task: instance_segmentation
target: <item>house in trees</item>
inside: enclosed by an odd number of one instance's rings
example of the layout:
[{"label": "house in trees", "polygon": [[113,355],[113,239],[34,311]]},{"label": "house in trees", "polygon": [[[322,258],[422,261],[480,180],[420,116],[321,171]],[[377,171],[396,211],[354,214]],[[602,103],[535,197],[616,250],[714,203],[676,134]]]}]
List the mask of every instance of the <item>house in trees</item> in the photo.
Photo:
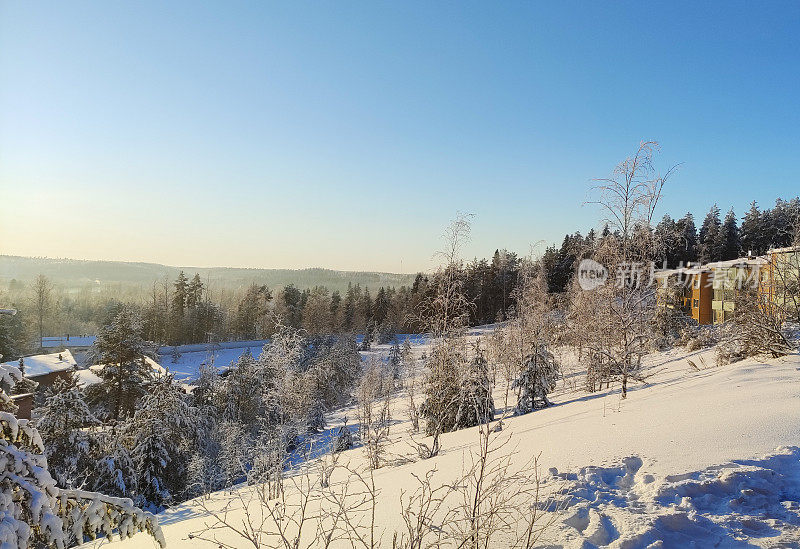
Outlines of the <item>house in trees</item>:
[{"label": "house in trees", "polygon": [[762,302],[769,303],[780,309],[786,318],[800,321],[800,246],[792,246],[771,250],[767,252],[762,270],[760,290],[764,298]]},{"label": "house in trees", "polygon": [[[36,390],[41,390],[50,387],[60,378],[65,378],[68,373],[76,369],[76,362],[68,349],[60,352],[48,354],[27,356],[20,359],[3,363],[5,365],[19,368],[26,378],[36,383]],[[22,394],[10,395],[14,404],[19,408],[15,415],[20,419],[30,419],[33,406],[34,392],[27,392]]]},{"label": "house in trees", "polygon": [[685,314],[692,317],[700,324],[711,324],[713,320],[712,311],[712,293],[711,280],[712,270],[705,266],[692,266],[694,267],[681,268],[658,271],[655,276],[658,286],[656,294],[658,305],[681,310]]},{"label": "house in trees", "polygon": [[19,368],[25,377],[37,383],[39,390],[53,385],[57,379],[66,377],[67,373],[76,369],[77,363],[69,350],[64,350],[59,352],[48,354],[27,356],[20,359],[3,363],[5,365],[11,366]]},{"label": "house in trees", "polygon": [[787,319],[800,319],[800,246],[770,250],[765,256],[741,258],[685,268],[658,271],[655,276],[658,283],[657,301],[660,306],[678,308],[701,324],[720,324],[735,318],[736,299],[740,292],[750,289],[757,289],[762,306],[773,306],[780,309]]},{"label": "house in trees", "polygon": [[761,283],[762,269],[767,262],[763,257],[751,257],[711,263],[706,265],[711,271],[711,280],[713,291],[711,306],[714,324],[720,324],[734,318],[735,311],[735,304],[737,293],[750,288],[760,288]]}]

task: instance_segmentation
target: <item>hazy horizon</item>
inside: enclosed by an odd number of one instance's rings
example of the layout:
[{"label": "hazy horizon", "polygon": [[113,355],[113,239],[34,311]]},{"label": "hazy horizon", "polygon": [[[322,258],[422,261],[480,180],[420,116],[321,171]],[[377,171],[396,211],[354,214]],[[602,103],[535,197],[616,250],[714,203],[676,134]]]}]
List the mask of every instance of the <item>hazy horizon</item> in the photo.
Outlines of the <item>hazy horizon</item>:
[{"label": "hazy horizon", "polygon": [[0,253],[0,257],[18,258],[34,260],[59,261],[93,262],[155,265],[177,269],[201,269],[205,270],[212,269],[264,270],[282,270],[291,271],[314,270],[323,270],[339,272],[363,272],[398,275],[414,275],[420,271],[415,271],[403,273],[388,271],[363,270],[355,269],[336,269],[320,265],[313,265],[305,267],[288,268],[286,267],[261,267],[249,265],[218,265],[214,264],[204,265],[189,265],[165,263],[153,261],[90,258],[41,256]]},{"label": "hazy horizon", "polygon": [[796,152],[800,147],[800,111],[797,107],[800,4],[772,2],[752,11],[748,5],[535,3],[430,5],[425,3],[315,4],[70,3],[0,4],[0,253],[179,265],[298,269],[308,267],[398,273],[431,270],[439,235],[458,210],[477,214],[464,257],[488,257],[497,247],[527,254],[534,243],[560,244],[564,234],[599,226],[599,211],[585,203],[592,179],[606,176],[645,139],[660,141],[659,167],[683,164],[667,186],[659,213],[704,215],[715,201],[723,213],[733,206],[741,219],[751,199],[766,207],[797,195]]}]

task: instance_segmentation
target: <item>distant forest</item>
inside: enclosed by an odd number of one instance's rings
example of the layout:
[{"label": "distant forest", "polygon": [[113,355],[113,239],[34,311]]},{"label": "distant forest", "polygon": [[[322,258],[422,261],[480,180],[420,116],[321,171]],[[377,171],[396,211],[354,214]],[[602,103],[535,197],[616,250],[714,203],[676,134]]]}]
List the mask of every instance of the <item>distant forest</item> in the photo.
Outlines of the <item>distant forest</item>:
[{"label": "distant forest", "polygon": [[[19,308],[18,316],[0,318],[0,351],[8,360],[34,350],[39,335],[96,333],[99,327],[109,324],[123,304],[133,304],[140,310],[145,338],[161,345],[268,338],[280,323],[290,327],[303,329],[311,336],[345,333],[366,334],[366,341],[388,342],[395,334],[421,331],[416,315],[421,303],[430,297],[434,285],[427,275],[395,275],[379,273],[347,273],[317,269],[297,271],[229,269],[201,269],[186,271],[161,265],[30,259],[0,256],[5,287],[0,286],[0,304]],[[690,262],[707,262],[737,258],[748,253],[762,254],[771,248],[788,246],[794,242],[800,221],[800,199],[777,200],[773,208],[761,210],[754,201],[740,222],[732,209],[723,217],[715,204],[698,227],[691,212],[676,220],[666,214],[653,230],[659,264],[673,267]],[[468,323],[476,325],[502,321],[514,315],[517,283],[523,268],[532,264],[510,251],[497,249],[490,259],[474,259],[461,265],[459,277],[471,306]],[[561,246],[547,247],[539,264],[546,274],[549,293],[565,293],[579,259],[591,256],[597,242],[610,232],[607,228],[598,234],[593,228],[584,236],[579,232],[566,235]],[[110,278],[114,272],[119,286],[88,283],[98,277],[98,273]],[[266,279],[287,281],[268,285]]]},{"label": "distant forest", "polygon": [[319,268],[297,269],[269,269],[214,267],[209,268],[191,267],[176,267],[152,263],[41,258],[0,255],[0,281],[9,282],[13,280],[29,283],[42,273],[57,286],[67,291],[82,291],[88,289],[95,291],[107,289],[132,293],[143,288],[147,289],[155,281],[174,280],[180,271],[199,274],[204,283],[218,289],[236,289],[255,283],[273,288],[292,284],[301,289],[325,286],[332,290],[345,291],[349,283],[370,287],[411,285],[415,275],[373,272],[343,271]]}]

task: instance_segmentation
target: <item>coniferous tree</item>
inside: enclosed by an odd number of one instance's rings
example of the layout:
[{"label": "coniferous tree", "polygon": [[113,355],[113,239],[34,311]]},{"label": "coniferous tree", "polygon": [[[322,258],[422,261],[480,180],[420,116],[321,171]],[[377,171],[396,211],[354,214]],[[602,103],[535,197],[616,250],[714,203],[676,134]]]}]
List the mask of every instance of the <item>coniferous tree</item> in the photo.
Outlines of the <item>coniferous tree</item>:
[{"label": "coniferous tree", "polygon": [[144,358],[151,353],[151,346],[143,339],[141,321],[137,312],[128,306],[120,311],[111,324],[101,329],[93,347],[93,361],[103,365],[98,374],[102,381],[90,388],[95,401],[99,401],[108,407],[111,417],[116,420],[126,416],[132,415],[140,398],[146,393],[146,388],[153,380],[153,371]]},{"label": "coniferous tree", "polygon": [[196,411],[190,407],[185,396],[178,386],[174,384],[172,376],[166,376],[154,382],[151,393],[146,396],[132,418],[123,428],[131,439],[132,448],[131,455],[137,474],[137,497],[141,506],[154,505],[160,508],[170,503],[186,489],[186,477],[190,455],[197,433]]},{"label": "coniferous tree", "polygon": [[268,305],[272,298],[270,291],[265,285],[259,285],[253,282],[248,288],[237,306],[236,315],[234,321],[236,336],[242,339],[254,339],[267,336],[264,329],[264,321],[269,312]]},{"label": "coniferous tree", "polygon": [[681,264],[685,266],[698,260],[698,237],[693,215],[688,212],[684,217],[677,221],[675,229],[677,234],[676,251],[676,256],[677,264]]},{"label": "coniferous tree", "polygon": [[763,245],[762,224],[761,226],[762,215],[756,201],[753,201],[748,211],[743,218],[740,233],[741,246],[745,254],[759,255],[764,252]]},{"label": "coniferous tree", "polygon": [[76,375],[65,379],[58,379],[48,391],[42,407],[36,409],[37,420],[36,424],[45,446],[45,453],[51,473],[62,488],[81,488],[87,484],[94,469],[94,462],[91,453],[94,442],[87,428],[99,425],[100,421],[92,414],[86,401],[84,391],[77,386]]},{"label": "coniferous tree", "polygon": [[677,266],[681,252],[681,241],[676,222],[666,213],[662,219],[655,227],[654,234],[658,246],[657,247],[660,257],[657,258],[657,263],[664,263],[669,267],[673,267]]},{"label": "coniferous tree", "polygon": [[698,258],[701,263],[707,263],[721,260],[722,255],[720,234],[721,230],[720,210],[716,204],[714,204],[704,220],[699,232]]},{"label": "coniferous tree", "polygon": [[738,258],[741,254],[741,245],[736,215],[731,207],[725,218],[720,231],[722,244],[721,257],[722,260],[730,260]]},{"label": "coniferous tree", "polygon": [[492,387],[489,375],[488,364],[483,351],[476,344],[473,358],[467,363],[461,382],[460,393],[458,397],[456,412],[452,429],[459,429],[487,423],[494,419],[495,409],[492,393]]},{"label": "coniferous tree", "polygon": [[186,305],[189,282],[183,271],[180,271],[178,276],[173,285],[173,290],[171,306],[171,339],[174,344],[178,344],[184,341],[184,320],[186,309]]}]

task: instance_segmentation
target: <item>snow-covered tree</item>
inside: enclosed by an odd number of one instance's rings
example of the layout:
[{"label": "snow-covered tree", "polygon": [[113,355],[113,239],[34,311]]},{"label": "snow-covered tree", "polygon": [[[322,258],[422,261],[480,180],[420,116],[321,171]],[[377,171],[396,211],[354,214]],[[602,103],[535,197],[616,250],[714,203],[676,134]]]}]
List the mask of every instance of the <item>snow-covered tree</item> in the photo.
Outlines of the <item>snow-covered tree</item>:
[{"label": "snow-covered tree", "polygon": [[137,473],[128,448],[124,442],[124,435],[117,427],[110,429],[101,430],[97,434],[98,457],[91,476],[92,489],[110,495],[122,497],[131,497],[136,494],[137,484]]},{"label": "snow-covered tree", "polygon": [[430,448],[420,444],[418,450],[423,457],[434,457],[440,450],[439,434],[457,428],[455,419],[458,414],[461,391],[462,366],[467,364],[464,340],[464,327],[468,321],[470,312],[473,307],[466,295],[460,250],[469,237],[470,229],[469,217],[461,215],[450,224],[445,233],[445,248],[440,253],[443,263],[432,279],[429,295],[419,304],[419,317],[433,337],[432,350],[427,359],[428,371],[424,381],[426,398],[420,408],[420,415],[426,419],[426,433],[433,437]]},{"label": "snow-covered tree", "polygon": [[112,418],[116,420],[133,414],[138,401],[146,392],[146,387],[153,379],[153,370],[144,360],[151,352],[151,346],[143,339],[141,321],[136,311],[129,307],[123,307],[110,324],[101,329],[92,351],[93,362],[105,365],[98,373],[102,381],[90,388],[94,398],[108,407]]},{"label": "snow-covered tree", "polygon": [[[155,517],[134,507],[131,500],[78,490],[60,489],[49,472],[43,441],[39,433],[30,421],[17,418],[9,412],[0,412],[0,515],[0,545],[5,548],[54,547],[61,549],[79,544],[102,535],[110,537],[116,533],[123,539],[141,531],[151,533],[163,548],[164,539]],[[0,380],[4,386],[12,385],[21,378],[20,370],[8,366],[0,366]],[[7,402],[9,398],[4,389],[0,394],[0,401]]]},{"label": "snow-covered tree", "polygon": [[53,386],[42,407],[36,409],[36,426],[44,442],[50,470],[60,486],[66,488],[80,488],[86,485],[87,481],[93,470],[95,462],[91,453],[93,441],[92,435],[87,429],[100,423],[90,410],[82,390],[69,381],[59,379]]},{"label": "snow-covered tree", "polygon": [[244,426],[236,421],[227,420],[220,423],[219,427],[220,443],[219,464],[225,479],[224,484],[229,486],[240,480],[244,475],[251,457],[251,443]]},{"label": "snow-covered tree", "polygon": [[388,358],[389,370],[393,379],[396,380],[400,378],[402,363],[402,352],[399,344],[397,340],[394,340],[390,349]]},{"label": "snow-covered tree", "polygon": [[188,405],[186,397],[170,376],[166,376],[153,383],[152,392],[145,397],[134,415],[127,423],[124,429],[131,438],[132,449],[131,454],[138,476],[137,489],[137,497],[142,505],[151,504],[160,507],[170,503],[183,492],[186,486],[186,473],[191,453],[197,434],[197,420],[195,410]]},{"label": "snow-covered tree", "polygon": [[518,375],[512,384],[512,389],[516,389],[518,396],[515,410],[516,414],[523,414],[551,405],[546,395],[555,389],[557,380],[560,375],[560,367],[553,354],[547,350],[546,345],[536,345],[534,353],[528,356]]},{"label": "snow-covered tree", "polygon": [[492,393],[492,387],[489,375],[488,363],[481,348],[476,343],[474,351],[474,355],[464,369],[461,378],[461,385],[458,400],[458,406],[451,430],[465,428],[487,423],[494,419],[495,409]]}]

